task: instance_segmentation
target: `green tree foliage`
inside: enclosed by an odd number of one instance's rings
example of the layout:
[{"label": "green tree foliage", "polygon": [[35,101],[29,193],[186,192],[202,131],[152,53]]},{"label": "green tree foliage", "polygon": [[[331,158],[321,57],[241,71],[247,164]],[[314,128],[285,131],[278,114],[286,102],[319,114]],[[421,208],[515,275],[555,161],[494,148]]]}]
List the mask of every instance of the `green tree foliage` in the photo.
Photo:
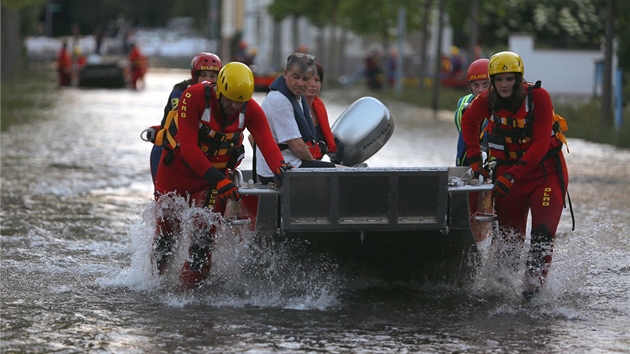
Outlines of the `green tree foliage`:
[{"label": "green tree foliage", "polygon": [[[495,46],[499,43],[507,43],[507,39],[510,33],[519,32],[530,33],[535,36],[537,45],[544,45],[556,47],[589,48],[597,48],[600,44],[604,29],[605,13],[605,0],[480,0],[479,25],[479,41],[482,46]],[[469,8],[470,0],[450,0],[448,4],[448,12],[450,16],[450,22],[456,34],[455,44],[460,45],[466,43],[466,34],[470,25]]]},{"label": "green tree foliage", "polygon": [[356,0],[346,0],[340,3],[340,13],[343,20],[339,23],[349,30],[360,35],[372,35],[381,39],[386,42],[392,39],[396,32],[398,15],[398,11],[401,7],[406,9],[406,24],[408,32],[414,31],[420,29],[422,24],[423,1],[419,0],[368,1]]},{"label": "green tree foliage", "polygon": [[54,28],[52,33],[57,36],[71,34],[71,26],[76,23],[80,28],[83,34],[93,33],[97,28],[106,26],[109,21],[113,21],[120,18],[131,21],[134,26],[141,27],[160,27],[164,26],[169,18],[173,16],[173,6],[177,3],[169,0],[136,0],[132,1],[110,0],[55,0],[54,3],[58,6],[60,10],[54,14],[53,21]]},{"label": "green tree foliage", "polygon": [[[170,18],[178,16],[192,17],[198,30],[203,30],[207,22],[208,0],[135,0],[131,1],[119,0],[53,0],[56,10],[53,16],[53,36],[60,36],[71,35],[71,26],[76,23],[80,27],[82,34],[89,34],[100,28],[105,28],[108,22],[121,18],[131,22],[136,27],[162,27],[166,26]],[[46,0],[2,0],[5,7],[5,2],[13,4],[32,3],[40,8],[40,21],[44,20]]]},{"label": "green tree foliage", "polygon": [[630,73],[630,1],[621,0],[617,0],[617,5],[618,11],[616,11],[617,20],[616,25],[617,42],[618,46],[617,52],[619,63],[619,65],[625,73]]},{"label": "green tree foliage", "polygon": [[34,6],[42,6],[46,4],[46,0],[3,0],[1,5],[6,8],[10,10],[20,10],[27,7]]},{"label": "green tree foliage", "polygon": [[20,23],[21,28],[19,30],[21,34],[29,34],[37,32],[38,21],[37,20],[41,8],[45,6],[47,0],[2,0],[1,6],[5,9],[18,12],[21,20]]},{"label": "green tree foliage", "polygon": [[[606,0],[479,0],[479,43],[484,47],[495,48],[507,45],[508,35],[513,32],[534,33],[537,45],[546,45],[556,47],[599,47],[604,31]],[[421,28],[424,0],[326,0],[274,0],[268,10],[277,21],[290,16],[305,17],[317,26],[323,27],[334,23],[360,35],[373,36],[386,42],[392,39],[395,33],[398,7],[402,6],[407,9],[407,28],[408,34]],[[207,22],[208,0],[51,0],[58,11],[53,14],[54,36],[70,35],[72,23],[78,24],[83,34],[93,33],[99,26],[105,26],[107,21],[114,20],[121,16],[139,27],[164,27],[173,16],[188,16],[194,18],[197,29],[203,30]],[[619,62],[624,71],[630,72],[630,0],[617,0],[615,28],[617,35]],[[22,16],[23,33],[27,35],[33,34],[39,22],[43,21],[47,0],[2,0],[2,6],[10,10],[19,10]],[[465,46],[470,25],[470,0],[448,0],[446,3],[456,45]],[[437,1],[433,1],[433,7],[437,6]]]},{"label": "green tree foliage", "polygon": [[170,17],[176,16],[193,18],[195,28],[199,31],[205,31],[208,27],[208,12],[209,0],[187,0],[185,1],[173,1],[172,12],[166,15]]},{"label": "green tree foliage", "polygon": [[334,15],[338,13],[339,25],[359,35],[375,36],[385,41],[393,37],[397,24],[398,8],[403,7],[407,9],[407,25],[409,30],[419,29],[421,25],[421,17],[423,0],[393,0],[389,1],[357,0],[330,1],[308,0],[297,1],[293,0],[275,0],[268,8],[269,13],[278,21],[291,16],[302,16],[309,19],[314,25],[322,27],[329,24],[336,19]]},{"label": "green tree foliage", "polygon": [[301,1],[289,0],[276,0],[268,6],[268,11],[269,13],[275,21],[280,21],[287,17],[294,16],[296,17],[305,16],[311,11],[308,10],[317,11],[317,5],[318,1],[305,0]]}]

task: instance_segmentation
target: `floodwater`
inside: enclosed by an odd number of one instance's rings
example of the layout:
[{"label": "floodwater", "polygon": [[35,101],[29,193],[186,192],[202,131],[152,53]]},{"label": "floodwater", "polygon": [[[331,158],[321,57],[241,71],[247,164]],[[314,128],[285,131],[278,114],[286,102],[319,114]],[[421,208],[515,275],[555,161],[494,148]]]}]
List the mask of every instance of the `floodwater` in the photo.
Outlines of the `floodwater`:
[{"label": "floodwater", "polygon": [[[571,231],[571,216],[567,208],[561,220],[550,278],[539,297],[530,303],[521,302],[518,275],[497,272],[490,257],[470,286],[436,283],[390,283],[350,277],[325,259],[306,260],[296,259],[293,245],[254,244],[250,234],[237,243],[227,232],[219,238],[211,281],[196,292],[177,291],[171,278],[159,279],[151,274],[149,256],[152,205],[148,158],[151,146],[138,138],[141,130],[159,122],[171,86],[188,75],[186,70],[154,70],[149,73],[144,91],[67,89],[58,91],[56,101],[44,120],[11,126],[1,133],[1,332],[0,352],[224,353],[229,352],[264,353],[390,353],[451,352],[630,353],[630,151],[569,138],[570,195],[575,215],[575,231]],[[367,162],[371,166],[446,166],[453,165],[456,137],[450,112],[435,118],[426,112],[387,102],[396,123],[395,133],[387,145]],[[347,92],[324,93],[331,117],[336,118],[354,98]],[[244,164],[251,163],[251,150]],[[255,97],[259,102],[265,97],[259,93]]]}]

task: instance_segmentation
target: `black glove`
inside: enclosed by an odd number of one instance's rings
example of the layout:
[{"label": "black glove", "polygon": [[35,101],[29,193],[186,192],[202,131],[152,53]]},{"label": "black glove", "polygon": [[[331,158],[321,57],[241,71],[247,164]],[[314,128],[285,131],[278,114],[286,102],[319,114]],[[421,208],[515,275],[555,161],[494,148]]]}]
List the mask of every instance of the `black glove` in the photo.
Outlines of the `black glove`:
[{"label": "black glove", "polygon": [[214,167],[212,167],[206,171],[203,177],[210,185],[210,187],[212,187],[216,186],[219,181],[221,181],[226,178],[226,174],[223,172]]},{"label": "black glove", "polygon": [[503,197],[507,196],[510,192],[513,185],[516,182],[512,175],[508,173],[504,173],[503,175],[498,177],[494,183],[494,186],[492,190],[493,197]]},{"label": "black glove", "polygon": [[203,177],[209,184],[211,189],[206,199],[205,205],[211,208],[214,208],[215,198],[224,201],[231,199],[239,200],[241,197],[237,187],[231,180],[226,177],[225,173],[212,166],[211,168],[207,170]]},{"label": "black glove", "polygon": [[289,163],[284,162],[286,161],[281,161],[281,165],[274,171],[274,183],[279,186],[283,185],[282,184],[283,179],[284,175],[284,172],[289,170],[293,168],[293,166]]}]

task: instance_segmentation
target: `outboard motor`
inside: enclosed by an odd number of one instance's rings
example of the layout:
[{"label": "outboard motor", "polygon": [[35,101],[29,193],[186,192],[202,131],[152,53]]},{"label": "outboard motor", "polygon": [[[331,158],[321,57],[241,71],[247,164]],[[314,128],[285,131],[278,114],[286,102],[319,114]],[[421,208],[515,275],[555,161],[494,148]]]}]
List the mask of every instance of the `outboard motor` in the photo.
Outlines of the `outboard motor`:
[{"label": "outboard motor", "polygon": [[346,166],[355,166],[360,164],[372,156],[383,147],[392,135],[394,130],[394,123],[388,108],[380,101],[373,97],[367,96],[359,99],[353,103],[340,115],[331,128],[333,135],[341,144],[338,145],[338,150],[335,157],[332,161]]}]

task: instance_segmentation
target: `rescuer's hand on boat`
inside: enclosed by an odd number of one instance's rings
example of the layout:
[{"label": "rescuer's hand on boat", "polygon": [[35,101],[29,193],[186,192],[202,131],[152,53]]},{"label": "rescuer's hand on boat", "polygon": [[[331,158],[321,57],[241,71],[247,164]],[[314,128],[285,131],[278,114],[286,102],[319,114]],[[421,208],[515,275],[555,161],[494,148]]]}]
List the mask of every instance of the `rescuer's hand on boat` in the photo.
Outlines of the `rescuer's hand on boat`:
[{"label": "rescuer's hand on boat", "polygon": [[471,164],[470,166],[474,174],[474,177],[477,178],[481,175],[482,176],[486,179],[490,179],[490,174],[488,170],[485,169],[483,165],[481,160],[481,156],[477,156],[479,157],[470,158]]},{"label": "rescuer's hand on boat", "polygon": [[216,189],[217,191],[217,196],[219,200],[226,201],[229,199],[240,200],[241,196],[235,184],[229,179],[225,178],[217,183]]},{"label": "rescuer's hand on boat", "polygon": [[226,178],[226,174],[222,172],[214,167],[211,167],[204,175],[204,179],[211,185],[215,185],[216,196],[219,200],[226,201],[230,199],[240,200],[240,194],[237,187],[230,179]]},{"label": "rescuer's hand on boat", "polygon": [[284,175],[284,172],[289,170],[293,168],[293,166],[289,163],[284,162],[286,161],[281,161],[281,165],[274,171],[274,177],[275,181],[274,181],[276,185],[281,186],[282,184],[283,179]]}]

